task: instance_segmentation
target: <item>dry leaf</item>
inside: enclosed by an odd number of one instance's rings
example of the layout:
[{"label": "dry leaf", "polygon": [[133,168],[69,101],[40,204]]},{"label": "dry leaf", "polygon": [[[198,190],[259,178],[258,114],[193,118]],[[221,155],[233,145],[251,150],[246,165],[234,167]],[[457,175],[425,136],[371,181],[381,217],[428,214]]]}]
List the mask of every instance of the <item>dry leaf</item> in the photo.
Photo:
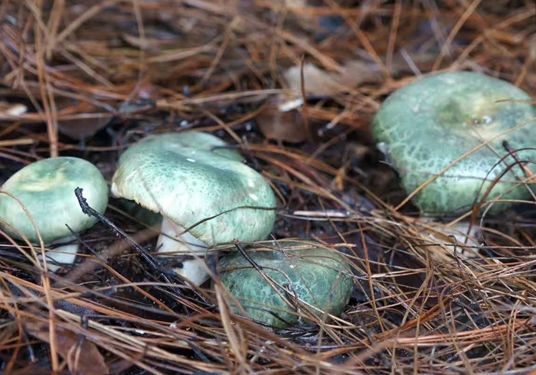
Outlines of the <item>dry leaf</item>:
[{"label": "dry leaf", "polygon": [[[306,96],[328,96],[347,91],[360,84],[366,82],[373,82],[382,78],[379,70],[375,64],[369,64],[358,60],[354,60],[346,63],[343,67],[342,71],[338,73],[328,72],[319,68],[313,64],[304,64],[303,69],[304,90]],[[295,66],[290,68],[283,74],[291,91],[294,95],[301,96],[301,66]]]},{"label": "dry leaf", "polygon": [[381,81],[383,77],[381,70],[375,63],[368,63],[358,60],[351,60],[344,64],[343,69],[337,78],[341,84],[347,87],[355,87],[361,84],[377,82]]},{"label": "dry leaf", "polygon": [[[307,131],[301,113],[295,110],[303,104],[302,91],[302,74],[300,65],[289,68],[284,75],[290,90],[286,93],[281,95],[276,99],[269,103],[259,115],[257,119],[261,131],[266,138],[291,143],[299,143],[307,140]],[[376,65],[364,63],[360,61],[351,61],[345,64],[341,72],[335,73],[325,71],[312,64],[304,64],[303,69],[303,89],[305,96],[331,96],[338,93],[345,92],[363,82],[382,79]]]},{"label": "dry leaf", "polygon": [[[67,362],[70,372],[74,374],[85,375],[101,375],[108,374],[109,370],[103,358],[96,345],[86,339],[81,340],[75,333],[66,329],[60,327],[56,327],[56,348],[60,356]],[[43,341],[50,343],[49,328],[48,324],[35,321],[30,321],[25,323],[26,331],[33,336]]]},{"label": "dry leaf", "polygon": [[[328,96],[338,92],[344,91],[345,87],[338,81],[338,75],[334,73],[329,73],[319,68],[313,64],[304,64],[303,69],[304,92],[306,96]],[[290,68],[283,74],[292,93],[297,96],[302,96],[301,83],[301,66],[294,66]]]},{"label": "dry leaf", "polygon": [[60,109],[58,116],[58,128],[61,133],[71,138],[78,140],[82,140],[92,136],[109,123],[112,117],[110,113],[104,112],[91,103],[84,101],[77,102],[73,101],[64,101],[66,103],[60,103],[60,107],[63,104],[63,109]]},{"label": "dry leaf", "polygon": [[265,107],[259,114],[257,118],[257,122],[262,133],[268,139],[293,143],[301,143],[307,139],[307,134],[301,113],[295,110],[293,111],[281,111],[277,99],[268,103]]},{"label": "dry leaf", "polygon": [[[350,91],[353,88],[364,82],[375,82],[382,79],[381,74],[377,65],[356,60],[353,60],[346,63],[341,72],[328,72],[317,67],[316,65],[308,63],[303,65],[303,84],[305,96],[331,96],[336,94]],[[288,111],[297,108],[303,104],[302,91],[302,75],[300,66],[295,66],[288,69],[283,75],[287,82],[290,91],[281,102],[279,108],[283,111]]]}]

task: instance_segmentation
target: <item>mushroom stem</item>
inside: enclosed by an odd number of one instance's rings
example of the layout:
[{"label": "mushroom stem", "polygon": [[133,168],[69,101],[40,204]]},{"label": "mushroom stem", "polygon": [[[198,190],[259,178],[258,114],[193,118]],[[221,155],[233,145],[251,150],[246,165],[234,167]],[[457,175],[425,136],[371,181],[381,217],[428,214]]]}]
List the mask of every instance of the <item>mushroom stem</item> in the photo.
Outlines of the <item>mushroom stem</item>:
[{"label": "mushroom stem", "polygon": [[447,234],[452,235],[456,240],[459,245],[461,245],[461,251],[459,251],[459,255],[463,255],[467,258],[476,258],[478,255],[478,250],[480,245],[477,239],[479,235],[480,231],[480,226],[476,224],[471,225],[469,221],[464,220],[455,224],[447,228]]},{"label": "mushroom stem", "polygon": [[481,230],[480,226],[476,224],[470,225],[470,222],[466,220],[458,222],[448,226],[440,223],[437,219],[426,217],[422,217],[420,218],[430,226],[437,225],[441,227],[441,232],[446,236],[450,237],[453,241],[448,241],[457,245],[456,250],[457,255],[466,259],[474,258],[478,257],[478,252],[480,245],[478,241],[479,234]]},{"label": "mushroom stem", "polygon": [[207,246],[204,242],[198,239],[188,232],[182,227],[176,224],[170,220],[164,217],[161,226],[161,233],[158,239],[157,244],[158,253],[175,253],[176,259],[182,262],[182,267],[173,268],[175,272],[187,279],[194,285],[199,286],[208,279],[208,269],[203,258],[206,252]]},{"label": "mushroom stem", "polygon": [[56,247],[46,252],[47,264],[48,269],[53,272],[57,272],[60,268],[66,265],[70,265],[74,263],[78,250],[79,246],[77,242],[71,243],[76,238],[73,236],[69,236],[67,237],[61,238],[51,243],[53,244],[60,243],[58,244],[66,243]]}]

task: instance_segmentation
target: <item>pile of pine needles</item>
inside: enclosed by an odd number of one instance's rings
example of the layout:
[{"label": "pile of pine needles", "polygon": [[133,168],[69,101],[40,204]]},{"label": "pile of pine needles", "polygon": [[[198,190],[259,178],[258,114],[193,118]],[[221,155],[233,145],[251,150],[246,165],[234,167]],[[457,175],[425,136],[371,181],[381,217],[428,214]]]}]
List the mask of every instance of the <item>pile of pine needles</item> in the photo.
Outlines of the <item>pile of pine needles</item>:
[{"label": "pile of pine needles", "polygon": [[474,70],[504,79],[536,95],[536,6],[533,1],[438,1],[254,0],[250,1],[172,0],[3,0],[0,4],[0,183],[25,165],[48,156],[73,155],[91,160],[110,179],[122,150],[149,133],[193,129],[212,132],[239,148],[249,163],[270,181],[280,201],[274,239],[299,238],[318,241],[345,255],[354,270],[355,291],[342,317],[276,331],[231,313],[218,279],[197,289],[168,274],[163,260],[148,264],[157,233],[144,227],[112,200],[104,221],[78,237],[82,250],[76,264],[57,273],[48,272],[34,255],[44,250],[21,245],[0,232],[0,372],[15,374],[75,373],[84,375],[103,374],[256,372],[260,373],[524,373],[536,370],[535,204],[518,205],[500,218],[484,217],[475,223],[484,227],[472,243],[455,240],[449,227],[460,218],[434,223],[421,219],[401,189],[395,173],[383,162],[370,137],[370,121],[387,95],[422,74],[440,70]]}]

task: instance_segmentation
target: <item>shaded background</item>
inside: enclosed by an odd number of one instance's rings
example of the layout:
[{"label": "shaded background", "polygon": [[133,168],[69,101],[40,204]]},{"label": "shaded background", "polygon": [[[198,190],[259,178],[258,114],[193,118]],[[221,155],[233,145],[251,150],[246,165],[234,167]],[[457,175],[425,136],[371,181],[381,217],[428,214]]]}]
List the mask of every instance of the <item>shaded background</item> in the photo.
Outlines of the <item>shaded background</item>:
[{"label": "shaded background", "polygon": [[[76,155],[94,162],[110,181],[120,152],[141,137],[157,132],[194,129],[212,132],[240,149],[249,164],[271,181],[280,202],[274,238],[297,237],[321,241],[345,253],[354,270],[356,289],[341,321],[274,332],[229,313],[209,285],[195,291],[178,279],[172,284],[163,283],[160,271],[150,268],[114,228],[102,223],[80,237],[84,251],[77,264],[46,281],[5,235],[0,237],[0,368],[9,373],[49,373],[51,368],[85,374],[113,373],[236,372],[365,373],[420,372],[425,373],[514,371],[529,370],[536,361],[534,258],[534,205],[516,207],[499,219],[487,218],[477,258],[462,257],[442,225],[419,220],[416,209],[408,204],[398,211],[391,209],[405,197],[395,174],[383,161],[370,136],[370,120],[388,94],[423,74],[440,70],[472,70],[510,81],[534,96],[536,89],[536,7],[533,1],[269,1],[137,0],[77,1],[3,0],[0,4],[0,183],[28,163],[53,155]],[[106,217],[150,252],[155,238],[111,201]],[[83,269],[84,260],[104,253],[111,257],[95,269]],[[50,327],[55,326],[56,338],[50,335]]]}]

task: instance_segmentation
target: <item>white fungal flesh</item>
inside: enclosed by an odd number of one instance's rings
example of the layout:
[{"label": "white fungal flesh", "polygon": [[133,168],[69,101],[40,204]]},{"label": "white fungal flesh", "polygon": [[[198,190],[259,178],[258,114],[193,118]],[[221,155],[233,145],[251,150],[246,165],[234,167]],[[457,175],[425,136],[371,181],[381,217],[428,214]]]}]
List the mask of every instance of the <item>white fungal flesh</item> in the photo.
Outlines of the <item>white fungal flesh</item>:
[{"label": "white fungal flesh", "polygon": [[[481,246],[477,239],[479,236],[481,229],[479,225],[475,224],[470,226],[470,221],[461,221],[450,226],[442,225],[441,228],[442,233],[450,237],[453,241],[448,241],[457,245],[456,252],[458,256],[466,259],[477,258],[479,255],[478,251]],[[439,223],[435,219],[426,217],[426,218],[421,217],[422,220],[432,226]],[[433,234],[434,241],[441,243],[442,241]]]},{"label": "white fungal flesh", "polygon": [[175,256],[180,257],[183,255],[191,255],[197,258],[192,259],[186,259],[182,261],[183,265],[182,268],[175,268],[174,271],[189,280],[196,285],[200,285],[208,279],[208,270],[203,258],[206,252],[207,246],[204,242],[198,239],[178,225],[166,218],[162,220],[161,233],[157,242],[158,254],[169,253],[174,253]]},{"label": "white fungal flesh", "polygon": [[452,235],[456,240],[458,244],[462,246],[463,251],[459,251],[463,255],[468,258],[473,258],[477,257],[480,245],[477,240],[478,236],[480,232],[480,227],[476,224],[470,225],[470,221],[462,221],[455,224],[448,228],[447,234]]},{"label": "white fungal flesh", "polygon": [[[57,272],[61,267],[74,264],[79,247],[78,243],[74,242],[76,243],[66,244],[47,251],[46,256],[48,270],[53,272]],[[62,238],[58,240],[54,241],[54,243],[64,243],[69,242],[74,240],[74,237],[70,236],[71,237]]]},{"label": "white fungal flesh", "polygon": [[205,263],[204,259],[192,259],[183,261],[183,268],[174,268],[173,271],[187,279],[194,285],[198,286],[204,283],[209,277],[207,270],[207,266]]}]

